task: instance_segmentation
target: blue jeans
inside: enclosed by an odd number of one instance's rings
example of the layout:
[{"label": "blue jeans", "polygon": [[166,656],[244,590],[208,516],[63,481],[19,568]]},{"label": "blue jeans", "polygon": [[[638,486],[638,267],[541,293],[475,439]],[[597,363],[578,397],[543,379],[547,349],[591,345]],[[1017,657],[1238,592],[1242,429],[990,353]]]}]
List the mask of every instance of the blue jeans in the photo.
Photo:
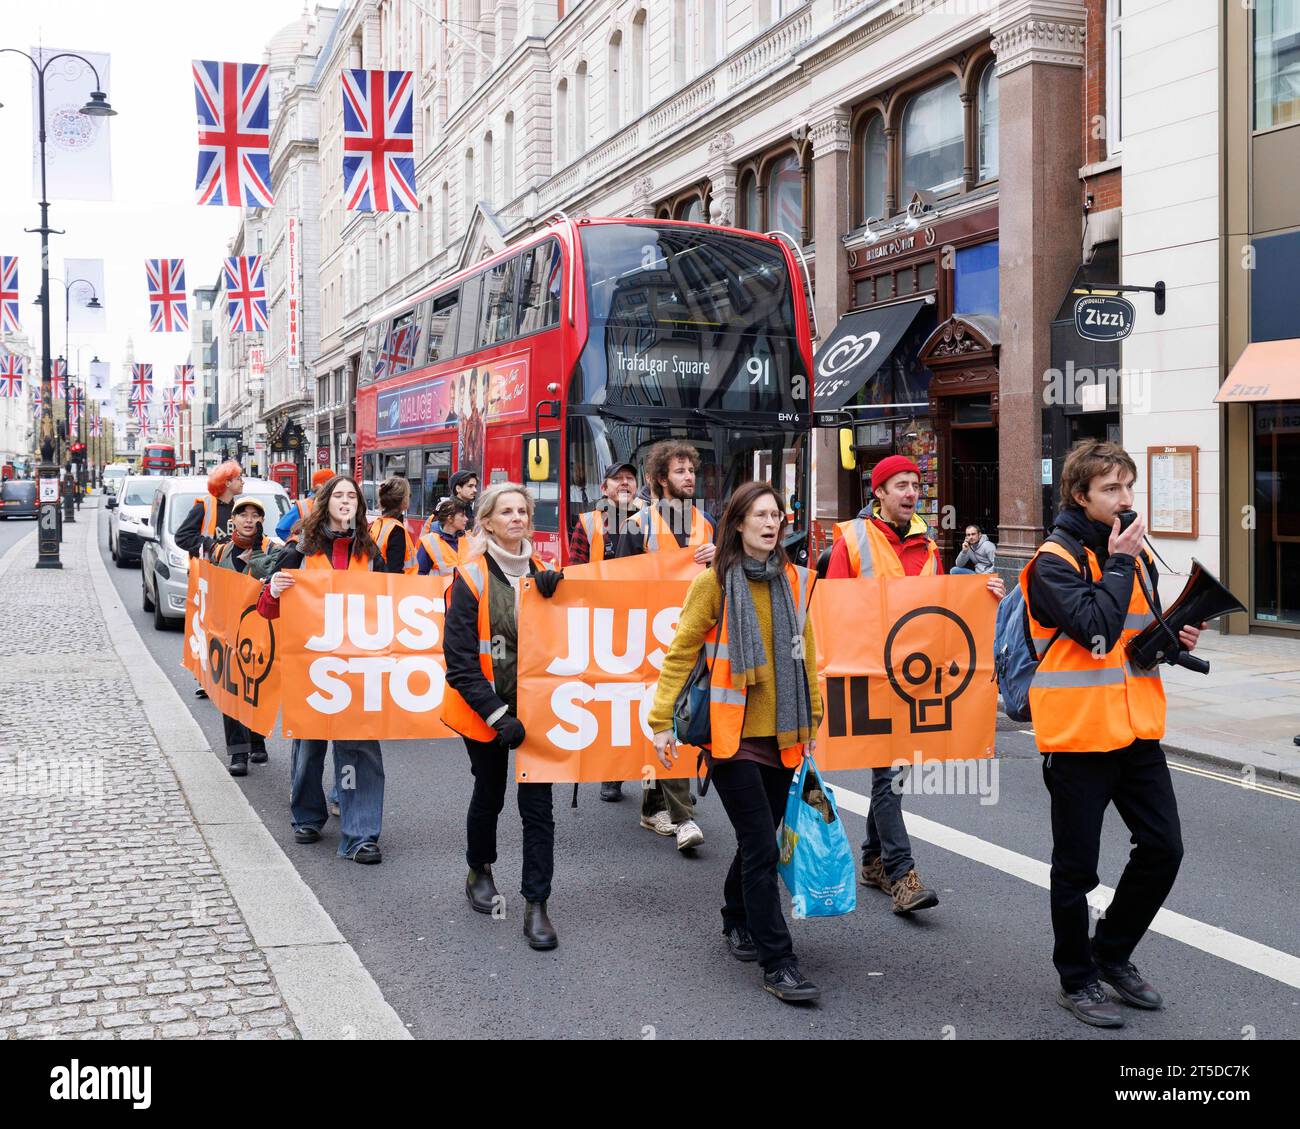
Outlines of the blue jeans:
[{"label": "blue jeans", "polygon": [[889,882],[895,882],[904,877],[915,865],[911,853],[911,847],[902,812],[902,795],[893,791],[892,784],[902,770],[889,768],[874,768],[872,772],[871,802],[867,819],[868,835],[862,846],[864,859],[881,856]]},{"label": "blue jeans", "polygon": [[974,574],[975,570],[962,566],[955,566],[949,570],[949,575],[964,574]]},{"label": "blue jeans", "polygon": [[[333,743],[335,788],[339,799],[341,832],[338,856],[351,858],[364,842],[377,843],[381,829],[384,788],[384,772],[380,745],[377,741],[337,740]],[[322,780],[327,741],[295,739],[292,744],[291,793],[290,801],[292,823],[295,829],[303,827],[321,828],[329,817]]]}]

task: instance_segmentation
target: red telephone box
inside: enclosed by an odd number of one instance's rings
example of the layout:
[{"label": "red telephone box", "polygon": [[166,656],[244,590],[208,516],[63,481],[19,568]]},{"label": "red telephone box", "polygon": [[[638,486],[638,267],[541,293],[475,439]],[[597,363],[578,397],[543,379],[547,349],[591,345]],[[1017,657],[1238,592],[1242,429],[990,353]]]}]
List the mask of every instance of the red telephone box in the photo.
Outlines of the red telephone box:
[{"label": "red telephone box", "polygon": [[296,500],[299,495],[298,490],[299,475],[297,464],[289,462],[272,463],[269,472],[271,480],[283,486],[291,499]]}]

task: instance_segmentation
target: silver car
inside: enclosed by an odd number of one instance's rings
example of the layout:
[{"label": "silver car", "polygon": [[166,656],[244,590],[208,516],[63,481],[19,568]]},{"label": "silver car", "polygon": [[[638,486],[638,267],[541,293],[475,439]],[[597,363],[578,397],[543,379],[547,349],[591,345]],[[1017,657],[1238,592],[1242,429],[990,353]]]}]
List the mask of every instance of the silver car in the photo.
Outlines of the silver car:
[{"label": "silver car", "polygon": [[[183,623],[187,600],[189,555],[175,544],[175,534],[196,503],[207,491],[205,475],[149,479],[156,491],[150,521],[150,536],[145,542],[141,560],[143,610],[153,614],[155,627],[163,631],[173,624]],[[271,481],[246,476],[244,494],[258,498],[266,508],[265,534],[271,537],[278,518],[289,509],[290,500],[283,486]]]}]

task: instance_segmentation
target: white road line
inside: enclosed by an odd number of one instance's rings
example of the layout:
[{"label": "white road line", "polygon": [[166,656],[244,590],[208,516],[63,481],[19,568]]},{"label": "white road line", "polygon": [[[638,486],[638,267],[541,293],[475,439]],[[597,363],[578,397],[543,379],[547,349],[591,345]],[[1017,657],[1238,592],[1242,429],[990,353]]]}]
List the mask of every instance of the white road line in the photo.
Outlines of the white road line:
[{"label": "white road line", "polygon": [[[1156,932],[1281,982],[1293,988],[1300,988],[1300,958],[1180,914],[1161,908],[1150,928]],[[905,820],[909,833],[921,840],[989,866],[1045,889],[1050,887],[1050,868],[1048,864],[915,814],[906,813]],[[871,804],[868,797],[837,784],[834,788],[837,802],[846,810],[865,816]],[[1089,896],[1090,904],[1104,910],[1114,896],[1114,888],[1099,886]]]},{"label": "white road line", "polygon": [[1300,803],[1300,793],[1265,784],[1253,783],[1241,777],[1237,777],[1192,766],[1170,762],[1169,767],[1174,770],[1214,780],[1253,792],[1261,792]]}]

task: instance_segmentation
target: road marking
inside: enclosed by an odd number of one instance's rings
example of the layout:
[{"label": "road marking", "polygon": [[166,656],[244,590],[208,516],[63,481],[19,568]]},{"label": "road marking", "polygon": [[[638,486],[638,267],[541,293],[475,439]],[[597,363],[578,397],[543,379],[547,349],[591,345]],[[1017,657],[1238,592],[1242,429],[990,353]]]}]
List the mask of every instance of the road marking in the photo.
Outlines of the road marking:
[{"label": "road marking", "polygon": [[1224,774],[1197,767],[1169,762],[1169,767],[1174,770],[1215,780],[1253,792],[1262,792],[1300,803],[1300,793],[1265,784],[1253,783],[1241,777]]},{"label": "road marking", "polygon": [[[1300,958],[1186,916],[1161,908],[1150,929],[1156,932],[1295,988],[1300,988]],[[1050,889],[1050,865],[918,815],[907,813],[904,818],[908,831],[918,839],[1002,871],[1044,889]],[[835,784],[836,801],[847,810],[866,817],[870,804],[869,797]],[[1100,909],[1107,907],[1114,895],[1114,888],[1099,885],[1089,896],[1089,903]]]}]

